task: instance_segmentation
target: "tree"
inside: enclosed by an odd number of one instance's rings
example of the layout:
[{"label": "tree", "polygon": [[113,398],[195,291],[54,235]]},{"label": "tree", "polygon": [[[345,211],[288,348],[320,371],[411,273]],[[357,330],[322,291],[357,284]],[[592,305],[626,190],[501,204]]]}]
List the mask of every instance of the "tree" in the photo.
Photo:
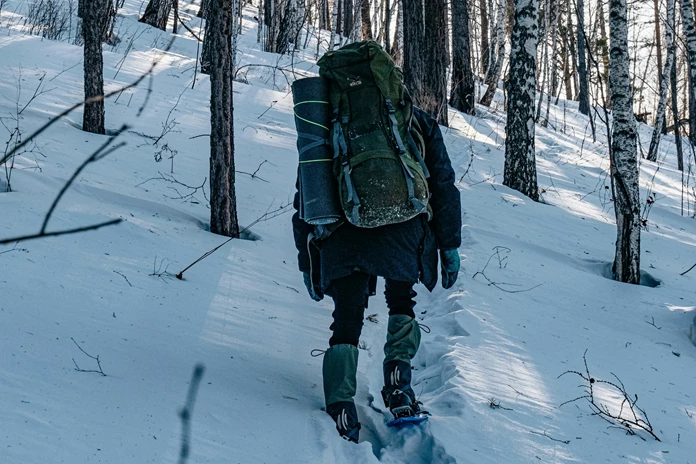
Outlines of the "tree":
[{"label": "tree", "polygon": [[[448,34],[446,0],[404,0],[404,81],[411,94],[415,104],[428,113],[442,125],[448,125],[447,104],[447,70],[449,58],[447,43]],[[429,13],[424,16],[424,10]]]},{"label": "tree", "polygon": [[173,0],[150,0],[143,15],[139,21],[165,31],[170,13],[173,6]]},{"label": "tree", "polygon": [[610,152],[612,188],[617,228],[616,248],[613,269],[615,279],[625,283],[640,284],[640,232],[641,228],[636,124],[633,109],[633,100],[630,85],[627,15],[627,0],[610,0],[610,72],[609,76],[613,119],[612,124],[612,136]]},{"label": "tree", "polygon": [[482,97],[480,103],[488,107],[492,102],[498,82],[502,72],[505,55],[505,37],[504,24],[505,0],[498,0],[497,5],[497,9],[495,31],[494,39],[490,45],[491,57],[493,56],[492,52],[493,48],[497,46],[497,54],[495,58],[495,62],[491,61],[484,82],[487,86],[486,91]]},{"label": "tree", "polygon": [[689,73],[690,82],[689,86],[690,90],[689,98],[690,104],[689,127],[689,137],[692,144],[696,144],[696,115],[693,110],[696,106],[696,26],[694,23],[694,14],[692,0],[681,0],[681,8],[684,31],[685,31]]},{"label": "tree", "polygon": [[362,34],[363,40],[373,40],[372,29],[372,25],[370,17],[370,0],[361,0],[360,6],[360,10],[362,22]]},{"label": "tree", "polygon": [[107,25],[108,9],[111,4],[111,0],[93,0],[89,8],[85,7],[81,10],[83,20],[82,25],[82,31],[84,42],[84,94],[86,102],[84,106],[83,121],[83,130],[89,132],[100,134],[105,134],[105,114],[103,97],[104,93],[103,62],[102,45]]},{"label": "tree", "polygon": [[538,0],[515,0],[514,24],[512,29],[509,78],[508,83],[508,100],[504,178],[503,184],[520,192],[535,201],[539,200],[535,156],[535,131],[534,116],[536,77],[536,58],[538,26]]},{"label": "tree", "polygon": [[487,3],[488,0],[479,0],[480,18],[481,62],[481,72],[487,75],[490,64],[490,52],[491,52],[489,44],[489,23]]},{"label": "tree", "polygon": [[198,13],[197,12],[197,17],[205,19],[207,18],[207,12],[209,1],[210,0],[201,0],[201,1]]},{"label": "tree", "polygon": [[211,89],[210,180],[210,202],[211,216],[210,229],[212,233],[233,237],[239,237],[239,229],[236,206],[234,152],[232,71],[231,29],[232,23],[231,0],[210,0],[208,15],[211,53],[210,72]]},{"label": "tree", "polygon": [[[675,52],[673,31],[675,26],[675,0],[667,0],[667,13],[665,33],[665,40],[667,51],[666,59],[659,83],[659,100],[656,119],[653,133],[647,157],[648,161],[657,161],[657,153],[665,121],[666,108],[669,86],[670,73],[673,66]],[[680,169],[682,171],[683,165]]]},{"label": "tree", "polygon": [[455,108],[468,114],[474,114],[475,110],[474,101],[474,85],[473,72],[471,64],[471,54],[469,24],[469,11],[468,0],[452,0],[452,87],[450,99],[450,104]]},{"label": "tree", "polygon": [[578,65],[579,89],[579,110],[582,114],[589,115],[590,110],[589,95],[589,87],[587,70],[585,33],[584,16],[584,0],[577,0],[577,18],[578,16],[577,33]]}]

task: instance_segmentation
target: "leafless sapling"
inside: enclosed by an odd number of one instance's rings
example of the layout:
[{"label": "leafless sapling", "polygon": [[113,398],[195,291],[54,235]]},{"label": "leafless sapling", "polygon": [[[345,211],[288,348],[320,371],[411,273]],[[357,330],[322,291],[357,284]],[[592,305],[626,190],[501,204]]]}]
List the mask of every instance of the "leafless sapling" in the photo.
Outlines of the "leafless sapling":
[{"label": "leafless sapling", "polygon": [[[616,382],[603,380],[594,378],[590,373],[586,357],[587,349],[583,356],[585,372],[574,371],[570,370],[561,374],[559,378],[567,374],[577,375],[585,381],[585,385],[580,385],[584,390],[584,395],[562,403],[559,407],[582,400],[588,401],[593,416],[599,416],[610,424],[610,427],[623,429],[628,435],[635,435],[646,440],[636,432],[642,431],[646,432],[656,440],[661,441],[656,434],[645,410],[637,405],[639,395],[629,395],[620,379],[614,373],[610,374],[615,378]],[[622,402],[618,408],[611,408],[596,397],[596,390],[599,386],[606,387],[614,393],[618,393]]]}]

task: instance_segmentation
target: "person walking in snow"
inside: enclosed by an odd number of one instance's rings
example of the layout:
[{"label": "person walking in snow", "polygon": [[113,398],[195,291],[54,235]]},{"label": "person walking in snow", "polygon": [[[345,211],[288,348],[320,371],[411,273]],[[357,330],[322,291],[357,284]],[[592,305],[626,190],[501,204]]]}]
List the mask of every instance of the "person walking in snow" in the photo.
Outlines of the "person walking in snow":
[{"label": "person walking in snow", "polygon": [[[454,285],[460,268],[459,248],[461,243],[461,205],[454,172],[437,122],[411,103],[401,81],[401,72],[375,42],[360,42],[326,54],[319,62],[320,74],[331,82],[331,105],[334,110],[332,136],[344,215],[343,219],[331,227],[315,227],[301,219],[301,194],[295,194],[294,206],[297,210],[292,219],[299,268],[311,298],[318,302],[327,294],[334,302],[332,333],[323,361],[323,377],[326,411],[334,419],[339,434],[350,441],[358,442],[360,426],[355,404],[358,345],[369,296],[375,295],[377,276],[385,279],[385,295],[389,316],[383,363],[384,385],[382,393],[385,404],[397,418],[418,415],[421,410],[411,385],[411,362],[419,347],[421,336],[414,310],[416,304],[414,286],[419,281],[431,292],[438,281],[438,250],[441,268],[442,285],[446,290]],[[397,190],[413,213],[403,215],[404,207],[391,217],[383,212],[370,215],[370,207],[395,194]],[[375,146],[383,142],[396,161],[387,164],[388,152]],[[342,88],[340,71],[349,73]],[[372,68],[365,71],[365,58]],[[352,53],[347,59],[340,51]],[[364,176],[380,176],[367,181]],[[365,168],[359,163],[373,163]]]}]

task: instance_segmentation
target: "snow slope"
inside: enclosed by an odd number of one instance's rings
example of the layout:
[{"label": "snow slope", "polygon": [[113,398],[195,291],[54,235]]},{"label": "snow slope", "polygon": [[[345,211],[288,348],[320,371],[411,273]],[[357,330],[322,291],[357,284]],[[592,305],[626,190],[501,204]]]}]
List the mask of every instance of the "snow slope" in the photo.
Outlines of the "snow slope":
[{"label": "snow slope", "polygon": [[[415,360],[414,389],[434,416],[423,426],[397,430],[386,428],[387,413],[381,402],[381,364],[387,312],[382,298],[372,298],[361,343],[357,404],[363,425],[360,445],[340,440],[329,417],[322,411],[321,358],[309,354],[328,345],[331,302],[313,303],[307,296],[297,267],[288,208],[254,225],[243,240],[232,241],[177,279],[172,276],[225,239],[207,232],[208,211],[202,190],[193,190],[162,180],[172,169],[171,150],[175,150],[172,176],[185,185],[201,186],[208,175],[209,80],[200,74],[191,90],[197,45],[188,33],[179,36],[168,53],[161,52],[170,36],[136,22],[141,2],[128,0],[117,25],[122,43],[105,51],[105,72],[108,91],[132,82],[160,56],[153,80],[106,102],[107,128],[113,132],[126,122],[133,127],[119,138],[128,144],[82,172],[54,212],[49,231],[123,218],[122,224],[96,231],[0,246],[0,462],[9,464],[178,462],[181,436],[180,417],[195,364],[206,366],[192,415],[191,463],[689,463],[696,453],[695,349],[688,336],[695,307],[694,272],[679,276],[695,262],[694,195],[689,196],[689,215],[680,215],[681,182],[671,141],[663,141],[660,166],[642,163],[642,196],[657,194],[643,238],[642,267],[659,286],[631,286],[606,279],[613,257],[614,227],[605,136],[592,143],[587,118],[578,116],[573,101],[552,108],[550,128],[537,127],[538,172],[544,203],[533,202],[502,185],[504,112],[478,107],[478,118],[451,111],[445,138],[459,182],[464,210],[463,271],[452,291],[419,289],[417,315],[430,329]],[[235,135],[239,213],[242,226],[288,204],[293,195],[297,160],[291,96],[282,71],[247,65],[246,83],[235,84]],[[0,16],[0,116],[10,128],[21,81],[20,108],[30,99],[43,74],[45,89],[22,113],[20,123],[25,136],[81,97],[81,48],[25,35],[10,20],[20,1]],[[0,239],[38,231],[49,206],[66,179],[106,138],[79,131],[82,113],[78,110],[38,137],[36,151],[17,158],[10,193],[0,193]],[[645,433],[630,436],[593,415],[585,400],[559,406],[584,394],[581,379],[567,370],[584,371],[584,351],[591,373],[596,379],[620,380],[648,414],[660,443]],[[246,11],[239,64],[290,67],[290,60],[259,51],[252,9]],[[295,61],[299,77],[314,73],[315,39]],[[613,391],[597,389],[597,399],[615,411],[621,401]],[[99,359],[106,376],[74,370],[98,368],[75,344]],[[197,7],[183,1],[182,10],[188,19]],[[176,124],[154,147],[153,142],[173,120]],[[651,129],[640,126],[644,146]],[[189,22],[197,31],[201,20]]]}]

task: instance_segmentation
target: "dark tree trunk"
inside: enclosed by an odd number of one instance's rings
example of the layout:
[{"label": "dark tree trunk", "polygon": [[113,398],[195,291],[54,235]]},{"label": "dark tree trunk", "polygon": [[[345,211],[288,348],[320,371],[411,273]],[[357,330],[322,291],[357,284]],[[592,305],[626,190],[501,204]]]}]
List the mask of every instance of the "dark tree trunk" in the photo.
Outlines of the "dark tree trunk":
[{"label": "dark tree trunk", "polygon": [[633,112],[633,101],[630,83],[628,39],[627,8],[626,0],[610,0],[610,33],[611,39],[610,60],[610,87],[612,106],[612,136],[610,153],[612,185],[615,213],[617,224],[617,235],[613,270],[615,279],[622,282],[634,284],[640,284],[640,234],[641,228],[636,124]]},{"label": "dark tree trunk", "polygon": [[424,53],[425,55],[423,33],[424,21],[422,0],[404,0],[404,64],[403,68],[404,78],[404,82],[416,104],[420,103],[419,99],[421,95],[425,93],[422,80],[425,66]]},{"label": "dark tree trunk", "polygon": [[166,31],[167,22],[173,5],[173,0],[150,0],[143,15],[140,19],[139,22],[145,23],[162,30]]},{"label": "dark tree trunk", "polygon": [[536,77],[536,55],[538,36],[538,0],[515,0],[515,8],[514,25],[512,30],[509,79],[507,85],[508,99],[504,177],[503,184],[520,192],[535,201],[539,200],[535,156],[535,127],[534,120]]},{"label": "dark tree trunk", "polygon": [[212,233],[233,237],[239,237],[239,229],[236,208],[234,152],[232,72],[231,35],[231,0],[211,0],[208,13],[211,53],[210,75],[211,85],[210,186],[210,202],[211,216],[210,229]]},{"label": "dark tree trunk", "polygon": [[681,8],[684,31],[685,31],[689,74],[690,79],[689,86],[689,138],[692,144],[696,145],[696,87],[692,84],[696,83],[696,26],[694,23],[694,14],[692,0],[681,0]]},{"label": "dark tree trunk", "polygon": [[391,50],[392,46],[391,41],[391,27],[390,29],[391,21],[391,7],[390,0],[382,0],[386,2],[385,3],[384,37],[385,49],[387,52],[391,54]]},{"label": "dark tree trunk", "polygon": [[[201,71],[202,74],[210,74],[211,65],[212,45],[213,38],[214,33],[211,29],[211,23],[207,20],[206,22],[200,61]],[[206,11],[206,17],[210,9],[209,5]]]},{"label": "dark tree trunk", "polygon": [[105,114],[103,97],[104,93],[103,65],[102,44],[106,25],[108,6],[112,4],[110,0],[93,0],[89,8],[83,8],[83,18],[82,31],[84,42],[84,94],[86,102],[84,106],[83,121],[83,130],[89,132],[100,134],[105,134]]},{"label": "dark tree trunk", "polygon": [[198,13],[197,12],[197,17],[205,19],[207,18],[207,10],[209,2],[209,0],[201,0],[201,1]]},{"label": "dark tree trunk", "polygon": [[667,50],[667,58],[658,82],[660,83],[659,90],[659,100],[655,125],[648,152],[647,159],[654,162],[657,161],[657,154],[665,122],[666,109],[668,94],[668,83],[675,55],[673,30],[675,26],[675,0],[667,0],[667,10],[666,29],[665,34]]},{"label": "dark tree trunk", "polygon": [[360,9],[361,13],[362,27],[362,36],[363,40],[373,40],[372,30],[372,26],[370,12],[370,0],[362,0]]},{"label": "dark tree trunk", "polygon": [[343,29],[344,33],[343,35],[347,38],[351,36],[353,31],[355,22],[354,19],[354,4],[353,0],[344,0],[343,5]]},{"label": "dark tree trunk", "polygon": [[[489,41],[489,35],[490,33],[489,28],[488,7],[487,0],[479,0],[480,10],[481,15],[480,17],[481,39],[481,73],[485,75],[488,73],[490,62],[490,53],[491,53]],[[453,7],[453,15],[454,13],[454,5]]]},{"label": "dark tree trunk", "polygon": [[584,4],[583,0],[577,0],[577,14],[578,18],[577,33],[578,57],[579,96],[579,110],[582,114],[589,115],[590,110],[589,95],[589,86],[588,82],[586,58],[587,56],[585,38],[584,11]]},{"label": "dark tree trunk", "polygon": [[471,59],[468,0],[452,0],[452,88],[450,100],[450,104],[455,108],[468,114],[474,114],[475,110],[474,101],[474,83]]},{"label": "dark tree trunk", "polygon": [[[674,122],[674,127],[675,143],[677,152],[678,166],[679,170],[683,172],[683,150],[681,140],[678,105],[678,94],[677,71],[676,59],[674,59],[670,71],[671,104],[671,108]],[[675,48],[674,41],[671,46]],[[674,49],[670,52],[675,53]]]}]

